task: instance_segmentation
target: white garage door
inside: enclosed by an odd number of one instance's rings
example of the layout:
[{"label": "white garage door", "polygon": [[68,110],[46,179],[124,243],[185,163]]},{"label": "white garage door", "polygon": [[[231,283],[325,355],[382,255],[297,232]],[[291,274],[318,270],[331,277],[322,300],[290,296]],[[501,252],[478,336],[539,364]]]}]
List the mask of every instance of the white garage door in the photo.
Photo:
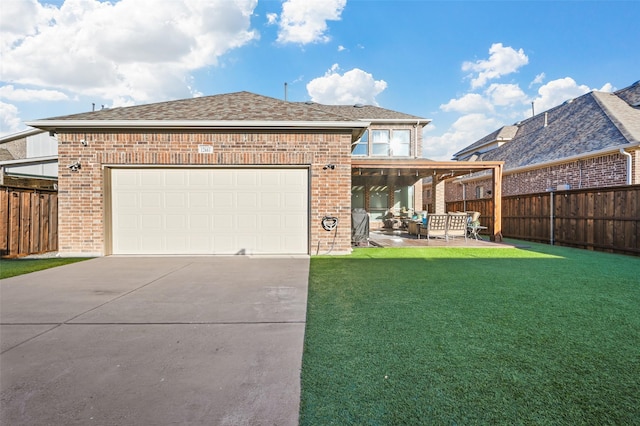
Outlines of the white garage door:
[{"label": "white garage door", "polygon": [[303,169],[115,169],[111,170],[112,212],[111,220],[112,238],[112,253],[117,254],[308,254],[308,171]]}]

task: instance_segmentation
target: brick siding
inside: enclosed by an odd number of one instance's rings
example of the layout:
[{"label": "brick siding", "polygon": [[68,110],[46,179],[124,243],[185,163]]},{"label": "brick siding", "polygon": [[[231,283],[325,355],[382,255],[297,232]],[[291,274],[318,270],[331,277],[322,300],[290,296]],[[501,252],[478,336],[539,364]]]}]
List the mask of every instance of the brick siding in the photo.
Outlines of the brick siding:
[{"label": "brick siding", "polygon": [[[212,131],[202,132],[175,131],[153,132],[61,132],[59,136],[59,249],[60,253],[103,255],[109,250],[105,241],[107,230],[105,207],[105,189],[109,187],[105,179],[103,165],[152,165],[183,166],[196,165],[227,166],[231,165],[248,166],[298,165],[310,168],[310,253],[345,253],[351,251],[350,213],[351,209],[351,132],[347,130],[331,132],[300,131],[287,133],[271,132]],[[337,231],[327,232],[320,226],[324,215],[336,216],[339,220]],[[214,154],[198,154],[198,145],[213,145]],[[77,161],[82,164],[79,172],[71,172],[67,166]],[[322,170],[328,162],[337,165],[334,170]],[[86,147],[81,144],[81,138],[88,142]]]},{"label": "brick siding", "polygon": [[[626,184],[627,158],[619,153],[614,153],[597,157],[590,158],[514,173],[506,172],[503,176],[502,195],[506,196],[540,192],[545,192],[549,187],[557,191],[558,186],[568,184],[573,189],[607,187],[622,185]],[[483,187],[484,199],[492,196],[486,192],[493,187],[490,175],[485,179],[481,179],[465,181],[466,193],[466,200],[476,199],[476,187]],[[446,186],[446,201],[455,201],[463,199],[463,186],[457,181],[449,181]],[[634,157],[635,165],[632,172],[634,176],[632,183],[640,183],[638,166],[640,151],[637,150],[631,153]]]}]

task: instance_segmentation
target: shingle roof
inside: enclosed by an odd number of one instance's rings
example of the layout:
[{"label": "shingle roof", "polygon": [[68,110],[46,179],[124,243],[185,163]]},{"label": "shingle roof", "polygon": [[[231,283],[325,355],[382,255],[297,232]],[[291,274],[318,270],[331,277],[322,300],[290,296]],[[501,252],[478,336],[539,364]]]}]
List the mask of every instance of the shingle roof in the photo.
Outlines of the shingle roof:
[{"label": "shingle roof", "polygon": [[350,118],[316,108],[310,108],[304,104],[288,102],[244,91],[239,92],[134,106],[108,109],[45,119],[58,121],[67,120],[85,120],[89,121],[98,120],[123,120],[196,121],[204,120],[211,121],[350,121]]},{"label": "shingle roof", "polygon": [[[496,160],[505,162],[505,170],[539,164],[587,154],[593,152],[640,142],[640,109],[633,107],[626,102],[640,97],[640,85],[636,84],[615,93],[591,92],[516,124],[518,130],[512,141],[481,155],[480,160]],[[545,116],[548,123],[545,127]],[[620,97],[621,92],[625,98]]]},{"label": "shingle roof", "polygon": [[329,105],[312,102],[305,102],[300,104],[319,110],[347,117],[353,120],[387,120],[392,121],[397,119],[402,120],[409,120],[426,122],[431,120],[428,119],[375,106],[355,104],[357,105]]},{"label": "shingle roof", "polygon": [[510,141],[516,134],[518,130],[518,126],[512,125],[514,126],[505,126],[493,132],[472,144],[461,150],[453,155],[455,157],[459,157],[465,154],[469,154],[473,153],[477,151],[482,147],[486,145],[490,144],[494,142],[506,141]]},{"label": "shingle roof", "polygon": [[15,159],[11,153],[6,149],[4,148],[0,148],[0,161],[8,161],[13,160]]}]

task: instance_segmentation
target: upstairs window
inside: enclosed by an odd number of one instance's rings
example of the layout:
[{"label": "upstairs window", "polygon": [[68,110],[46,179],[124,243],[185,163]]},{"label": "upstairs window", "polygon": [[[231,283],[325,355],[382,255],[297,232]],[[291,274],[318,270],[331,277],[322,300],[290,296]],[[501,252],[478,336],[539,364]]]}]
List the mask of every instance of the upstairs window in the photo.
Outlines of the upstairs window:
[{"label": "upstairs window", "polygon": [[410,154],[410,130],[394,130],[392,134],[391,145],[391,156],[399,156],[408,157]]},{"label": "upstairs window", "polygon": [[389,130],[372,130],[372,156],[389,156],[390,150],[390,134]]},{"label": "upstairs window", "polygon": [[357,141],[353,150],[352,151],[353,156],[369,156],[369,144],[368,129],[363,134],[361,138]]}]

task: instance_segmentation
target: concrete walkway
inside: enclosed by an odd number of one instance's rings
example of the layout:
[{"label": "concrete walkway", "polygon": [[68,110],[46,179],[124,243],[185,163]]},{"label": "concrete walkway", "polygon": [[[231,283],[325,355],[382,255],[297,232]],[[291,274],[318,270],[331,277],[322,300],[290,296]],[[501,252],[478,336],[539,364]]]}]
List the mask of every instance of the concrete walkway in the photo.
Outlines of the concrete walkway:
[{"label": "concrete walkway", "polygon": [[13,425],[296,425],[298,421],[300,377],[306,310],[309,258],[239,257],[104,257],[0,281],[0,375],[1,405],[0,424]]}]

